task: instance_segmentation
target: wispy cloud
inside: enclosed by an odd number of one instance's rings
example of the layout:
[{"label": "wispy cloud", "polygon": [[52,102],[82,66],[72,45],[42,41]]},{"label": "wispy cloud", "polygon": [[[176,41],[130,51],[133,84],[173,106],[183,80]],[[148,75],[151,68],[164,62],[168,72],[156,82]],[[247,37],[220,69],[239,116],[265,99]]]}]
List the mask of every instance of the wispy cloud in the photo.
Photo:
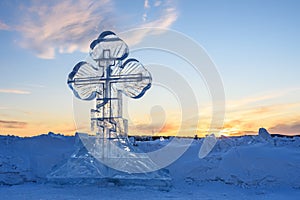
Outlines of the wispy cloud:
[{"label": "wispy cloud", "polygon": [[158,132],[162,129],[163,125],[162,124],[150,123],[152,124],[142,123],[138,123],[140,124],[136,124],[131,128],[136,132],[139,134],[140,133],[145,134],[156,133]]},{"label": "wispy cloud", "polygon": [[63,53],[68,53],[80,49],[89,47],[87,46],[91,38],[95,38],[98,33],[98,28],[102,29],[107,26],[110,22],[109,16],[111,16],[112,9],[112,5],[109,0],[93,1],[80,0],[78,1],[69,0],[65,1],[53,1],[49,2],[45,1],[36,1],[31,6],[22,8],[22,24],[16,26],[16,30],[22,34],[21,46],[33,50],[40,58],[54,58],[56,51]]},{"label": "wispy cloud", "polygon": [[142,18],[144,22],[147,20],[147,13],[146,12],[144,13]]},{"label": "wispy cloud", "polygon": [[149,1],[150,0],[145,0],[144,3],[144,13],[142,17],[143,21],[145,22],[147,20],[148,14],[147,13],[150,8]]},{"label": "wispy cloud", "polygon": [[[241,135],[252,132],[253,133],[257,133],[258,128],[262,127],[269,128],[272,133],[290,133],[291,127],[286,126],[282,126],[282,124],[289,124],[299,115],[297,112],[300,107],[300,103],[296,102],[297,103],[289,103],[273,104],[259,107],[241,108],[240,110],[230,111],[226,113],[227,118],[224,123],[223,132],[232,135]],[[281,126],[277,126],[278,123]]]},{"label": "wispy cloud", "polygon": [[[109,29],[115,31],[121,31],[130,28],[155,27],[168,28],[177,18],[177,13],[174,5],[168,1],[162,3],[155,2],[153,10],[149,1],[145,1],[144,8],[156,14],[149,20],[146,12],[144,16],[145,21],[138,23],[130,23],[127,19],[126,22],[122,21],[125,17],[120,17],[114,3],[114,0],[100,0],[96,1],[90,0],[70,0],[60,1],[56,1],[30,1],[29,5],[16,6],[18,9],[17,24],[6,24],[0,21],[0,29],[5,30],[12,30],[20,33],[21,38],[18,42],[21,47],[28,49],[35,53],[39,58],[50,59],[54,58],[57,53],[71,53],[77,50],[87,52],[88,50],[90,41],[98,36],[101,31]],[[139,35],[136,41],[140,41],[144,35]],[[132,14],[131,10],[128,15]]]},{"label": "wispy cloud", "polygon": [[[169,0],[168,0],[156,7],[160,7],[159,8],[151,9],[151,11],[155,12],[155,14],[156,18],[153,18],[145,23],[142,24],[141,27],[152,27],[167,28],[171,26],[177,19],[178,17],[178,13],[176,7],[176,6],[173,1]],[[148,6],[147,9],[149,10],[151,7],[148,2]]]},{"label": "wispy cloud", "polygon": [[144,3],[144,8],[146,9],[150,8],[149,1],[150,0],[145,0]]},{"label": "wispy cloud", "polygon": [[0,30],[10,30],[11,28],[11,27],[4,23],[5,22],[0,21]]},{"label": "wispy cloud", "polygon": [[[164,32],[163,30],[166,30],[171,27],[172,24],[176,21],[178,17],[178,13],[175,5],[171,3],[168,3],[171,1],[164,1],[164,2],[160,7],[155,13],[156,18],[148,18],[148,12],[143,13],[143,23],[136,27],[133,27],[139,29],[133,34],[128,34],[123,36],[122,39],[123,39],[131,46],[133,46],[140,43],[146,36],[150,35],[163,34]],[[150,28],[160,28],[161,30],[159,31],[154,31]]]},{"label": "wispy cloud", "polygon": [[154,6],[157,7],[161,5],[163,3],[159,0],[157,0],[156,2],[155,0]]},{"label": "wispy cloud", "polygon": [[300,134],[300,121],[295,122],[290,124],[282,124],[274,125],[276,126],[270,128],[269,130],[274,133],[292,134]]},{"label": "wispy cloud", "polygon": [[13,89],[0,89],[0,93],[16,94],[30,94],[31,92],[23,90]]},{"label": "wispy cloud", "polygon": [[238,108],[239,109],[242,107],[251,105],[265,101],[277,99],[285,96],[291,93],[293,93],[299,91],[300,91],[300,88],[288,88],[288,89],[277,91],[270,92],[262,95],[251,96],[241,99],[234,101],[228,101],[227,104],[227,108],[232,109]]},{"label": "wispy cloud", "polygon": [[132,127],[132,130],[135,134],[140,135],[152,135],[150,134],[157,135],[176,135],[177,132],[179,128],[179,124],[175,123],[166,123],[162,125],[163,124],[147,124],[139,123],[141,124],[136,124],[136,125]]},{"label": "wispy cloud", "polygon": [[159,19],[152,21],[143,25],[143,27],[152,27],[167,28],[171,26],[176,20],[178,18],[178,14],[175,8],[171,7],[164,9],[163,13],[164,13]]},{"label": "wispy cloud", "polygon": [[17,129],[25,128],[27,124],[26,122],[20,121],[14,121],[0,120],[0,127],[3,128],[19,128]]}]

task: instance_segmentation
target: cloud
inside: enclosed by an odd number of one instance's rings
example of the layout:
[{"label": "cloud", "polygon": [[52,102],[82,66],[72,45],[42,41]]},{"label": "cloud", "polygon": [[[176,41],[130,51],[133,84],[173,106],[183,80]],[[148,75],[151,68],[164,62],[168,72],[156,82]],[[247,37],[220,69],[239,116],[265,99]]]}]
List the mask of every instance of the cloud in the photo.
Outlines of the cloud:
[{"label": "cloud", "polygon": [[145,9],[149,9],[150,8],[149,1],[150,0],[145,0],[144,3],[144,7]]},{"label": "cloud", "polygon": [[145,22],[147,19],[147,15],[146,11],[143,15],[143,21]]},{"label": "cloud", "polygon": [[154,6],[156,7],[160,6],[162,2],[158,0],[156,2],[155,0]]},{"label": "cloud", "polygon": [[[298,114],[297,112],[300,107],[299,101],[295,102],[294,98],[290,98],[290,96],[295,94],[295,93],[299,92],[299,88],[286,88],[288,89],[277,91],[269,92],[262,95],[250,96],[246,98],[235,101],[227,102],[226,120],[225,120],[223,132],[230,135],[241,135],[249,133],[257,133],[257,131],[260,127],[264,127],[268,128],[273,127],[276,134],[279,131],[284,131],[281,133],[290,133],[281,129],[275,125],[277,124],[290,124],[289,122],[293,121]],[[291,128],[285,127],[289,130]]]},{"label": "cloud", "polygon": [[[143,23],[137,27],[135,27],[137,31],[136,31],[132,34],[127,34],[122,37],[127,44],[132,47],[135,45],[139,44],[146,36],[152,35],[163,34],[165,29],[166,30],[176,21],[178,17],[178,13],[175,7],[173,6],[169,6],[169,4],[167,4],[163,6],[162,5],[159,14],[156,14],[157,18],[153,20],[148,20],[147,16],[147,13],[146,15],[144,14],[143,18],[147,18],[147,20],[144,20],[144,23]],[[154,31],[150,28],[159,28],[162,30],[158,31],[158,30]]]},{"label": "cloud", "polygon": [[11,28],[11,27],[4,23],[5,22],[0,21],[0,30],[10,30]]},{"label": "cloud", "polygon": [[174,132],[176,136],[177,135],[178,129],[179,128],[178,125],[172,124],[173,123],[168,123],[166,124],[165,124],[159,132],[160,134],[167,135],[174,135]]},{"label": "cloud", "polygon": [[292,94],[299,91],[300,89],[300,88],[288,88],[284,90],[270,92],[266,94],[254,96],[250,96],[236,101],[228,101],[226,107],[230,109],[231,110],[237,109],[240,110],[242,106],[243,107],[248,106],[255,105],[262,102],[271,101],[275,99],[279,99],[280,98],[285,97],[290,94]]},{"label": "cloud", "polygon": [[[17,42],[22,47],[30,50],[40,58],[49,59],[55,58],[57,53],[70,53],[77,51],[88,52],[90,42],[97,37],[100,32],[107,29],[120,32],[120,31],[131,28],[155,27],[168,28],[177,18],[177,13],[173,4],[168,1],[164,1],[164,3],[157,3],[155,9],[151,9],[148,1],[144,1],[144,7],[149,10],[143,14],[144,21],[136,23],[134,18],[132,23],[128,20],[127,13],[123,16],[118,16],[120,15],[114,4],[114,0],[99,0],[95,1],[91,0],[71,0],[57,1],[30,1],[29,5],[16,6],[18,14],[16,18],[17,24],[7,25],[4,23],[0,22],[1,29],[11,30],[18,32],[21,37]],[[128,17],[137,12],[132,10],[128,10]],[[136,42],[139,42],[145,35],[138,35]],[[152,10],[153,14],[151,19],[148,18],[148,11]]]},{"label": "cloud", "polygon": [[14,89],[0,89],[0,93],[16,94],[29,94],[32,92],[22,90]]},{"label": "cloud", "polygon": [[55,57],[56,51],[60,53],[70,53],[78,50],[87,51],[91,38],[95,38],[99,33],[99,29],[103,30],[109,26],[111,21],[110,19],[112,11],[112,3],[108,0],[97,1],[87,0],[80,0],[78,1],[69,0],[65,1],[53,1],[49,2],[45,1],[36,1],[31,6],[22,8],[22,24],[16,26],[16,30],[20,32],[22,37],[21,42],[21,46],[32,50],[41,58],[51,59]]},{"label": "cloud", "polygon": [[142,27],[152,27],[167,28],[171,26],[177,19],[178,17],[178,13],[175,7],[175,6],[169,4],[165,4],[161,9],[160,13],[157,18],[157,19],[150,21],[147,23],[142,24],[141,28]]},{"label": "cloud", "polygon": [[273,133],[290,134],[300,134],[300,121],[295,122],[290,124],[280,124],[276,125],[273,127],[269,128],[269,131]]},{"label": "cloud", "polygon": [[144,133],[148,133],[150,132],[154,133],[158,132],[162,129],[161,124],[155,124],[153,123],[149,124],[143,123],[138,123],[140,124],[135,124],[133,128],[136,132]]},{"label": "cloud", "polygon": [[148,17],[148,13],[147,13],[150,8],[151,8],[149,2],[149,0],[145,0],[144,3],[144,11],[145,9],[143,16],[142,15],[143,22],[146,22]]},{"label": "cloud", "polygon": [[269,100],[275,99],[284,95],[287,93],[283,91],[281,92],[276,92],[262,95],[256,96],[247,97],[236,101],[232,101],[228,102],[228,103],[227,107],[232,108],[236,108],[244,106],[253,104],[264,101]]},{"label": "cloud", "polygon": [[295,103],[288,103],[272,104],[264,106],[259,106],[247,108],[242,108],[239,110],[232,111],[228,111],[227,114],[228,118],[233,119],[241,118],[246,119],[249,121],[255,121],[260,123],[264,123],[265,119],[266,120],[270,121],[270,119],[274,120],[275,119],[280,119],[289,118],[296,115],[298,109],[299,111],[300,105],[299,101]]},{"label": "cloud", "polygon": [[235,136],[248,134],[252,135],[257,134],[259,126],[256,126],[258,125],[252,122],[254,121],[250,120],[250,121],[246,118],[242,118],[238,120],[229,120],[225,122],[222,130],[221,131],[221,135],[228,135]]},{"label": "cloud", "polygon": [[28,125],[27,124],[26,122],[18,121],[12,121],[0,120],[0,128],[17,128],[19,129],[24,128]]},{"label": "cloud", "polygon": [[9,107],[0,107],[0,110],[5,110],[9,109]]},{"label": "cloud", "polygon": [[290,130],[296,130],[295,126],[283,126],[283,124],[291,124],[291,122],[295,122],[299,116],[298,111],[300,107],[299,101],[294,103],[288,103],[274,104],[258,107],[242,108],[239,110],[231,111],[226,114],[227,118],[224,123],[223,132],[230,135],[241,135],[245,134],[249,132],[257,133],[257,130],[261,127],[270,128],[272,129],[268,129],[273,133],[284,133],[282,134],[296,133]]},{"label": "cloud", "polygon": [[150,134],[159,135],[176,135],[179,127],[178,128],[178,124],[172,123],[166,123],[162,125],[163,124],[157,123],[158,124],[154,123],[150,124],[139,123],[141,124],[136,124],[136,125],[132,127],[133,132],[135,132],[135,134],[142,135],[152,135]]}]

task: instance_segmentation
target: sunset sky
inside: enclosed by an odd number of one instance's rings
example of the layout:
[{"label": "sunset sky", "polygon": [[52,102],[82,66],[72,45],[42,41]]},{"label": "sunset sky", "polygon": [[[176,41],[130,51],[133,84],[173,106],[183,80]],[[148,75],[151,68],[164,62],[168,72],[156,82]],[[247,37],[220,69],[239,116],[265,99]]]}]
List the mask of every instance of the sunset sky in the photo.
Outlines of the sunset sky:
[{"label": "sunset sky", "polygon": [[[216,66],[222,79],[226,98],[226,111],[222,134],[227,135],[256,134],[259,127],[266,127],[271,133],[294,134],[300,133],[300,13],[300,2],[296,0],[250,0],[246,1],[234,0],[222,1],[164,0],[135,0],[129,1],[103,0],[91,1],[87,0],[71,1],[33,1],[1,0],[0,5],[0,70],[0,134],[11,134],[21,136],[28,136],[51,132],[73,134],[76,130],[73,111],[73,95],[66,83],[67,77],[75,64],[86,58],[90,42],[96,38],[103,30],[112,30],[117,34],[133,28],[154,27],[172,29],[186,35],[200,45],[207,53]],[[171,97],[161,89],[153,87],[140,101],[127,100],[128,112],[125,116],[130,117],[129,134],[155,134],[172,135],[178,127],[178,104],[166,101]],[[205,135],[209,124],[210,106],[208,94],[200,89],[196,95],[199,102],[199,113],[191,113],[191,115],[201,115],[204,120],[199,123],[197,134]],[[146,65],[153,58],[154,53],[141,52],[133,55]],[[179,63],[166,58],[163,62],[179,68]],[[162,108],[167,117],[161,117]],[[197,85],[198,80],[191,80]]]}]

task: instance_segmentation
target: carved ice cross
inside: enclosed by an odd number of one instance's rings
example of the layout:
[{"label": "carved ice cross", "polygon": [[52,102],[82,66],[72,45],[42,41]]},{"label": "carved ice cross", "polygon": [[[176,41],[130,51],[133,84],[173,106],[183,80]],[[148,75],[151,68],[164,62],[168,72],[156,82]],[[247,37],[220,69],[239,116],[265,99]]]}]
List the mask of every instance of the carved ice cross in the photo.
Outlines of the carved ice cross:
[{"label": "carved ice cross", "polygon": [[90,44],[90,57],[95,61],[94,64],[84,61],[78,63],[73,69],[68,78],[68,83],[74,94],[78,98],[84,100],[91,100],[96,99],[96,105],[95,109],[91,109],[91,130],[94,131],[96,127],[96,133],[100,138],[107,139],[123,138],[127,137],[127,120],[122,117],[122,93],[132,98],[140,98],[151,85],[151,76],[150,74],[139,61],[131,58],[123,62],[129,53],[127,44],[123,41],[111,31],[105,31],[95,40]]}]

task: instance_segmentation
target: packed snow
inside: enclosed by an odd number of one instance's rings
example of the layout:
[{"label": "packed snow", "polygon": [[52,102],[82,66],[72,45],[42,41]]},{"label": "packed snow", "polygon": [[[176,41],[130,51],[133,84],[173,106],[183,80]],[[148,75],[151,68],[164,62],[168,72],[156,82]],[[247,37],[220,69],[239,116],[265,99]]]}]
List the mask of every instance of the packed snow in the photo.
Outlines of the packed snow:
[{"label": "packed snow", "polygon": [[[67,161],[78,148],[78,136],[65,136],[51,133],[34,137],[23,138],[12,136],[0,136],[0,199],[128,199],[132,199],[137,197],[143,199],[299,199],[300,193],[300,137],[288,137],[272,136],[264,129],[260,129],[258,136],[226,137],[219,138],[212,151],[204,158],[199,159],[199,151],[204,139],[194,140],[186,152],[175,162],[166,168],[169,172],[172,179],[171,186],[167,188],[155,188],[142,185],[124,185],[120,186],[115,184],[104,185],[90,184],[56,184],[48,181],[47,177],[53,170]],[[163,140],[145,141],[136,141],[138,147],[145,152],[153,151],[163,147],[169,143],[172,138]]]}]

